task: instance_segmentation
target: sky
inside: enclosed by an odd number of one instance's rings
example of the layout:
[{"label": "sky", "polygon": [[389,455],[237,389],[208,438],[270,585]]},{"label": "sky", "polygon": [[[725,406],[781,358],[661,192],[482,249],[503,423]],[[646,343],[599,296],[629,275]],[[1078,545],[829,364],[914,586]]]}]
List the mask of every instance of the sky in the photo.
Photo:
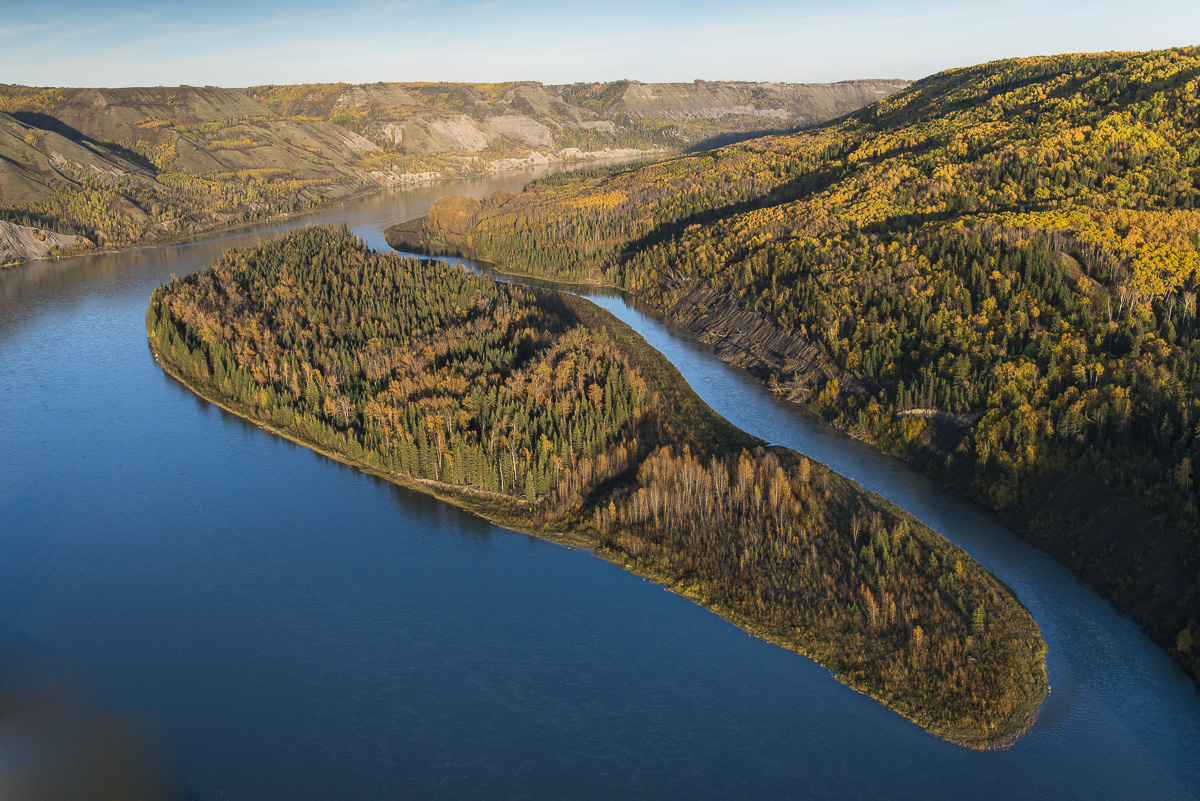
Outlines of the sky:
[{"label": "sky", "polygon": [[576,3],[530,0],[340,0],[336,2],[229,0],[175,4],[167,0],[23,2],[0,0],[0,82],[39,86],[248,85],[323,82],[536,80],[548,84],[629,79],[651,82],[706,80],[825,82],[862,78],[920,78],[941,70],[1015,56],[1111,50],[1142,50],[1200,44],[1200,1],[1061,0],[988,2],[921,0],[820,2],[759,0]]}]

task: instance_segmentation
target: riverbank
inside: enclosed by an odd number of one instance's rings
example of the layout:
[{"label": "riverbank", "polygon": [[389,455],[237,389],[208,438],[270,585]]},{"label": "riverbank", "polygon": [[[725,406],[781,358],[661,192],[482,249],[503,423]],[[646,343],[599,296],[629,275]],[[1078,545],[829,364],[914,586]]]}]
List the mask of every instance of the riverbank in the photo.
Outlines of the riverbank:
[{"label": "riverbank", "polygon": [[[111,246],[97,247],[84,237],[75,237],[70,246],[44,252],[36,258],[22,258],[18,260],[0,258],[0,269],[10,269],[35,261],[61,261],[77,257],[142,251],[180,246],[207,240],[219,235],[235,235],[256,226],[285,222],[307,215],[324,211],[347,202],[371,197],[389,191],[389,187],[377,186],[367,186],[360,189],[305,209],[289,212],[269,212],[263,216],[240,220],[219,222],[207,227],[185,233],[172,234],[152,240]],[[65,240],[65,236],[46,231],[50,234]],[[84,239],[87,245],[79,243],[78,239]],[[14,226],[30,230],[27,226]]]},{"label": "riverbank", "polygon": [[[820,662],[839,675],[839,679],[944,739],[977,749],[1007,744],[1031,725],[1046,690],[1044,651],[1035,622],[1000,583],[960,550],[937,538],[916,520],[818,465],[815,480],[825,487],[825,503],[840,503],[847,498],[864,498],[870,505],[902,520],[924,546],[936,548],[948,565],[958,561],[958,573],[990,587],[996,602],[997,625],[1007,625],[1014,642],[1027,641],[1028,657],[1021,670],[1026,672],[1024,700],[1005,710],[1005,714],[982,727],[957,728],[947,722],[941,709],[920,706],[919,700],[894,695],[871,681],[843,642],[824,640],[798,628],[779,625],[779,619],[764,625],[761,605],[748,598],[738,603],[696,577],[621,549],[588,522],[595,510],[590,504],[561,519],[537,519],[522,501],[492,493],[468,492],[459,487],[400,474],[313,439],[297,429],[283,428],[257,414],[254,407],[232,401],[212,382],[187,372],[157,346],[152,336],[150,345],[162,367],[200,396],[253,423],[331,458],[396,484],[425,492],[507,528],[589,550],[635,573],[646,576],[717,613],[751,633]],[[612,337],[636,368],[651,381],[669,415],[665,415],[666,441],[693,442],[698,452],[733,452],[761,443],[721,418],[692,391],[674,366],[623,323],[585,300],[565,295],[563,299],[589,330]],[[931,629],[930,640],[936,644],[939,633]],[[779,454],[785,461],[791,458],[781,449]]]},{"label": "riverbank", "polygon": [[[99,246],[83,237],[62,235],[46,229],[36,229],[0,220],[8,229],[0,227],[0,270],[11,269],[35,261],[59,261],[80,256],[140,251],[199,242],[217,236],[235,235],[256,226],[282,223],[331,209],[342,204],[391,192],[458,181],[544,169],[554,172],[619,165],[650,160],[675,154],[664,150],[615,149],[604,151],[583,151],[561,158],[504,159],[488,162],[481,172],[459,175],[423,174],[410,180],[387,180],[382,174],[372,175],[379,183],[367,184],[307,208],[288,212],[269,211],[262,216],[219,222],[187,233],[175,233],[151,240],[117,245]],[[33,249],[33,242],[42,246]],[[6,238],[12,240],[6,248]]]}]

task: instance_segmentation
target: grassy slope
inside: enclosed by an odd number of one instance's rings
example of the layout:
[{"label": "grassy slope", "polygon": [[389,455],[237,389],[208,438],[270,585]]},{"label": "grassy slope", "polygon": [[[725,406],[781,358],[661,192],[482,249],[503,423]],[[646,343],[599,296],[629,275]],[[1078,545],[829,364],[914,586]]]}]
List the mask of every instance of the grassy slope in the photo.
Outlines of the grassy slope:
[{"label": "grassy slope", "polygon": [[282,120],[239,92],[217,88],[39,89],[0,86],[0,154],[6,158],[0,171],[0,210],[7,219],[85,235],[100,244],[131,245],[197,232],[234,222],[299,210],[379,185],[357,166],[358,150],[373,146],[344,130],[323,122]]}]

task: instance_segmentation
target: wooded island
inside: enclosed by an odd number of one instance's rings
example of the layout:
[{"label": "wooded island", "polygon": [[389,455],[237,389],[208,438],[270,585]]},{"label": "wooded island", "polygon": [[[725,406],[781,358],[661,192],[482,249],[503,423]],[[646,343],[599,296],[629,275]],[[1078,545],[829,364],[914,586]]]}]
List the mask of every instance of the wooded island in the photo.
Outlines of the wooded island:
[{"label": "wooded island", "polygon": [[712,609],[751,632],[815,659],[851,685],[943,738],[978,749],[1005,743],[1029,727],[1047,690],[1043,645],[1037,625],[1009,590],[959,549],[901,510],[793,451],[768,446],[732,426],[698,398],[670,363],[613,316],[576,297],[490,281],[456,266],[374,253],[342,227],[299,229],[253,251],[228,253],[204,272],[172,281],[155,292],[146,316],[151,346],[165,368],[200,394],[278,433],[388,480],[427,491],[508,527],[587,548]]}]

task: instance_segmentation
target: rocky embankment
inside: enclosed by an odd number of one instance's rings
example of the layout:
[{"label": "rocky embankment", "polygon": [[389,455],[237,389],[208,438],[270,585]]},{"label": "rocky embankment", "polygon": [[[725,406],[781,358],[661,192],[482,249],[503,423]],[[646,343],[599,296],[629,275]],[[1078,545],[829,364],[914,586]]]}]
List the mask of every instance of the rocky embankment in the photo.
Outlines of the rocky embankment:
[{"label": "rocky embankment", "polygon": [[677,299],[664,310],[666,314],[712,348],[722,360],[746,369],[764,382],[770,381],[777,390],[790,399],[799,402],[808,401],[832,380],[837,380],[840,394],[868,396],[878,391],[878,387],[842,370],[825,356],[817,344],[800,332],[783,330],[765,316],[744,307],[736,298],[716,292],[704,281],[688,278],[669,294]]},{"label": "rocky embankment", "polygon": [[13,265],[22,262],[42,259],[65,252],[75,252],[91,246],[90,240],[80,236],[61,234],[54,232],[0,220],[0,267]]}]

